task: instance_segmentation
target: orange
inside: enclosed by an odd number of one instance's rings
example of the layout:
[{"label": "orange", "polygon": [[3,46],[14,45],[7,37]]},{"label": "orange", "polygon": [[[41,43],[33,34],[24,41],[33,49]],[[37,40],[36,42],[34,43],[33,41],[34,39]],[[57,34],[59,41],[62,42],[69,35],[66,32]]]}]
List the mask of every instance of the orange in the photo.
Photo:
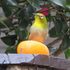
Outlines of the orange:
[{"label": "orange", "polygon": [[38,54],[49,55],[49,50],[47,46],[40,42],[35,41],[31,40],[26,40],[28,41],[23,41],[18,44],[17,49],[17,53],[20,54]]}]

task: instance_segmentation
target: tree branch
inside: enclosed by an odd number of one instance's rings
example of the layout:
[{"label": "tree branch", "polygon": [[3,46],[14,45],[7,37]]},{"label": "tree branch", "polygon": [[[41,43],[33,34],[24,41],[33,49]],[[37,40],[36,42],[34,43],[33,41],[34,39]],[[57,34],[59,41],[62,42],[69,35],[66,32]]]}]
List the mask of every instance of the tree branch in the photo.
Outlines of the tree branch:
[{"label": "tree branch", "polygon": [[47,45],[47,46],[51,46],[55,44],[61,40],[63,39],[61,38],[57,38],[57,39]]},{"label": "tree branch", "polygon": [[[57,38],[57,39],[47,45],[47,46],[52,47],[52,45],[53,45],[62,40],[62,38]],[[61,54],[62,53],[62,49],[61,51],[60,47],[51,55],[57,56]]]}]

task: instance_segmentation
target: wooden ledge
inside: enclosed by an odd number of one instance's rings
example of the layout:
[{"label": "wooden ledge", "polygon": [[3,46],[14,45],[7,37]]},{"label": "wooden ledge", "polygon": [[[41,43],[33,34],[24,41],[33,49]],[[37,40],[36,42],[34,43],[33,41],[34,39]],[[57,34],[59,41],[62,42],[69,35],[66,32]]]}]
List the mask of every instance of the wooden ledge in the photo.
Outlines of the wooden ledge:
[{"label": "wooden ledge", "polygon": [[42,55],[38,55],[26,54],[0,54],[0,64],[28,64],[37,65],[46,66],[53,67],[59,69],[69,69],[70,67],[70,61],[65,59],[51,56]]}]

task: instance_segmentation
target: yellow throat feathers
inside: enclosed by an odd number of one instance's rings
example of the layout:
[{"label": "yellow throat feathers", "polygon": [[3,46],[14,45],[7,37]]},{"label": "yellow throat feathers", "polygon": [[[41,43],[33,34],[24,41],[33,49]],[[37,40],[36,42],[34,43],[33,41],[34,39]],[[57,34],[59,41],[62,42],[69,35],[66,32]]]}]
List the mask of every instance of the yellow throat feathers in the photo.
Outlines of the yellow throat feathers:
[{"label": "yellow throat feathers", "polygon": [[37,13],[35,16],[35,20],[33,24],[33,26],[41,29],[47,28],[48,24],[47,26],[47,21],[46,17],[42,14],[41,13]]}]

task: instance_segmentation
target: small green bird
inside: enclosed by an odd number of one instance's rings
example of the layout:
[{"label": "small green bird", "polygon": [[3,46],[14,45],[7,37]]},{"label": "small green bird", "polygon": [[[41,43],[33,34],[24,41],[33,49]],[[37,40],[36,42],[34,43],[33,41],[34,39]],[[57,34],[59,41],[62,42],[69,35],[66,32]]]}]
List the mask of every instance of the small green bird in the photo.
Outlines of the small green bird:
[{"label": "small green bird", "polygon": [[38,41],[44,43],[46,41],[48,33],[48,25],[47,20],[44,14],[40,13],[36,13],[35,16],[35,20],[32,25],[30,29],[30,31],[29,40],[33,40]]}]

